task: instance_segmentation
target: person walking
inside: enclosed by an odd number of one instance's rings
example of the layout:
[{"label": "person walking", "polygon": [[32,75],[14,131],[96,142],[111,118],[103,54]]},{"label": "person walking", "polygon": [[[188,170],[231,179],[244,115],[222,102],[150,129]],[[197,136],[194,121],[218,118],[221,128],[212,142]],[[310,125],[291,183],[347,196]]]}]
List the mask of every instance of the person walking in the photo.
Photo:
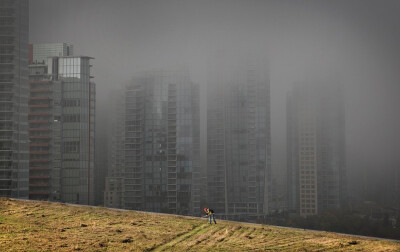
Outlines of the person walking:
[{"label": "person walking", "polygon": [[204,208],[204,210],[207,215],[209,219],[209,220],[210,225],[213,218],[214,223],[217,224],[215,219],[214,212],[213,210],[208,208]]}]

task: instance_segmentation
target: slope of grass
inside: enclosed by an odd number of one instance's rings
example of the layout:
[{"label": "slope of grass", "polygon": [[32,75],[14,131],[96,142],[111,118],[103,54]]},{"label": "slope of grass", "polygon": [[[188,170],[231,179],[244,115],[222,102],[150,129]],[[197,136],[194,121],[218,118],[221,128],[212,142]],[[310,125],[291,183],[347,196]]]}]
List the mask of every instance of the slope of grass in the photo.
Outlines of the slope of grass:
[{"label": "slope of grass", "polygon": [[218,221],[218,225],[209,225],[206,219],[173,216],[130,211],[123,211],[81,206],[74,206],[58,203],[28,201],[0,198],[0,251],[353,251],[400,251],[400,243],[396,242],[370,239],[325,232],[317,232],[294,229],[238,223],[226,221]]}]

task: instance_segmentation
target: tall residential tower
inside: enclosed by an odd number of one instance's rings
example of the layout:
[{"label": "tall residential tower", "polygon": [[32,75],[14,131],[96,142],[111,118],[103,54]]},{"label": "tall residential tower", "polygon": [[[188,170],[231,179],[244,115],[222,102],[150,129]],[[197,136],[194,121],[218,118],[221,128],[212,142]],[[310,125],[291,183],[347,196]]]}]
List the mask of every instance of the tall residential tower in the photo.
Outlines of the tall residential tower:
[{"label": "tall residential tower", "polygon": [[208,94],[207,111],[207,205],[215,210],[219,215],[229,219],[244,219],[261,217],[268,213],[270,196],[271,168],[270,108],[270,87],[267,69],[256,69],[256,66],[247,64],[232,70],[231,74],[224,75],[219,72],[210,78],[207,89]]},{"label": "tall residential tower", "polygon": [[52,76],[48,71],[48,57],[55,56],[70,56],[69,52],[63,50],[65,43],[53,43],[49,44],[29,44],[29,82],[30,86],[29,109],[29,122],[30,156],[29,181],[29,198],[40,200],[60,200],[59,194],[60,190],[61,152],[61,130],[62,126],[61,122],[62,114],[61,102],[62,92],[62,81],[53,80]]},{"label": "tall residential tower", "polygon": [[0,3],[0,104],[0,196],[24,198],[28,198],[29,155],[28,126],[27,118],[28,114],[28,45],[29,23],[29,9],[28,0],[1,0]]},{"label": "tall residential tower", "polygon": [[[108,105],[106,109],[107,111],[107,121],[105,126],[104,126],[108,134],[106,134],[104,142],[107,142],[106,150],[107,152],[107,156],[102,158],[106,163],[107,171],[107,175],[105,178],[104,201],[104,206],[115,208],[125,208],[124,199],[123,195],[125,188],[124,184],[125,158],[124,144],[125,140],[125,106],[124,89],[120,89],[110,92]],[[101,158],[97,156],[96,158]]]},{"label": "tall residential tower", "polygon": [[40,48],[40,54],[43,59],[47,52],[49,56],[44,60],[31,60],[30,71],[29,126],[30,147],[29,188],[29,195],[31,199],[55,200],[83,204],[93,204],[94,188],[93,190],[94,147],[95,86],[90,80],[90,57],[68,55],[68,51],[60,50],[57,54],[62,56],[53,57],[55,45],[64,45],[60,44],[43,44],[33,45],[33,55],[35,55],[35,48]]},{"label": "tall residential tower", "polygon": [[288,211],[304,216],[317,214],[327,209],[344,207],[346,195],[345,141],[344,122],[344,112],[343,95],[338,85],[329,85],[322,83],[316,84],[299,84],[288,93],[287,102],[287,155],[288,165],[287,175]]},{"label": "tall residential tower", "polygon": [[[160,212],[166,212],[184,214],[200,214],[200,154],[199,95],[198,86],[191,81],[187,72],[152,71],[137,75],[126,88],[124,96],[124,155],[123,159],[116,157],[115,161],[123,160],[124,164],[123,174],[121,174],[118,164],[113,165],[115,178],[108,178],[109,189],[105,194],[105,202],[110,202],[110,196],[118,194],[110,194],[111,185],[121,185],[117,178],[123,176],[123,188],[122,199],[117,200],[122,203],[124,208]],[[121,145],[115,144],[116,148]]]}]

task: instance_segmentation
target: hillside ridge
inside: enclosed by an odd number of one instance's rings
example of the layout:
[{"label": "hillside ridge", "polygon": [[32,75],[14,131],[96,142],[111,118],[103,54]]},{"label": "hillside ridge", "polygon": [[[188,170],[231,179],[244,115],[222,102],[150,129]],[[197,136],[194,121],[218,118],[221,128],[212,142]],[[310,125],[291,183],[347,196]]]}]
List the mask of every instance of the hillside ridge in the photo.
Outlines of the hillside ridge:
[{"label": "hillside ridge", "polygon": [[266,251],[322,251],[400,251],[400,242],[389,240],[312,230],[307,230],[248,223],[219,220],[217,225],[208,223],[205,218],[116,209],[50,202],[0,198],[0,251],[149,251]]}]

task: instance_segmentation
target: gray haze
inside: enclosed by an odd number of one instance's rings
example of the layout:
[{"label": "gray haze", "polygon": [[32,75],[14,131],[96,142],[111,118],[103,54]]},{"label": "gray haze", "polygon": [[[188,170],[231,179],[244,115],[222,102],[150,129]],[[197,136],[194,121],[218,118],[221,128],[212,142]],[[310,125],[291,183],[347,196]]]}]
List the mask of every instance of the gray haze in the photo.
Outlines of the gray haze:
[{"label": "gray haze", "polygon": [[136,71],[166,68],[184,68],[190,71],[192,80],[202,85],[203,105],[208,68],[218,63],[218,55],[237,55],[236,60],[241,61],[240,55],[256,55],[268,58],[271,86],[272,137],[273,159],[281,159],[279,169],[284,168],[286,113],[285,103],[286,93],[295,82],[326,80],[342,83],[345,89],[347,160],[350,187],[353,191],[368,184],[369,192],[379,194],[386,185],[394,184],[394,172],[400,169],[400,14],[400,1],[354,1],[350,0],[336,1],[301,1],[209,0],[145,0],[141,1],[115,0],[30,0],[30,41],[34,43],[47,42],[66,42],[74,44],[75,54],[92,56],[97,87],[98,116],[106,104],[108,90],[130,80]]}]

